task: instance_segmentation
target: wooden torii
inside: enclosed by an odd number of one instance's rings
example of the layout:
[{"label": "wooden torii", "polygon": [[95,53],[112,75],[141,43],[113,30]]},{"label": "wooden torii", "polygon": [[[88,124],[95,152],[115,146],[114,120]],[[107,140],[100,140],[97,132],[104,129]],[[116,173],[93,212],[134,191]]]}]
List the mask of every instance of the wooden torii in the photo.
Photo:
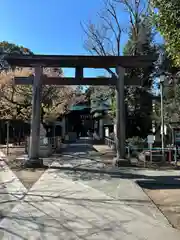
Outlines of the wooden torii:
[{"label": "wooden torii", "polygon": [[[125,159],[125,142],[126,138],[125,133],[125,114],[124,91],[124,85],[140,85],[142,84],[137,78],[133,79],[126,78],[125,71],[126,68],[143,68],[152,65],[156,60],[156,56],[90,56],[56,55],[9,55],[4,58],[11,66],[24,67],[31,67],[35,68],[35,72],[34,76],[26,77],[15,77],[15,84],[33,84],[32,105],[32,109],[31,132],[30,143],[29,160],[33,166],[33,164],[39,164],[39,160],[40,122],[41,89],[43,84],[48,85],[108,85],[115,86],[116,90],[116,145],[117,153],[116,160],[119,162]],[[75,68],[75,78],[61,77],[47,77],[42,74],[43,67]],[[116,74],[109,78],[87,78],[83,76],[83,68],[102,68],[106,69],[116,68]]]}]

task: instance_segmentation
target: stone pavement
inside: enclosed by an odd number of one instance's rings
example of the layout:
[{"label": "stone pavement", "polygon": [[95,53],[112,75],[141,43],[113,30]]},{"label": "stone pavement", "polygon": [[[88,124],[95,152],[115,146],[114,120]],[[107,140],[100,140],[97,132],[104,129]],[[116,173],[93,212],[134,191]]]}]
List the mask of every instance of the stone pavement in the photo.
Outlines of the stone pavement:
[{"label": "stone pavement", "polygon": [[4,157],[5,159],[5,155],[1,152],[0,153],[0,220],[4,218],[13,208],[25,195],[27,193],[27,189],[24,186],[16,176],[9,168],[3,160]]},{"label": "stone pavement", "polygon": [[[98,170],[106,170],[103,164],[101,164],[98,157],[93,161],[90,153],[92,150],[90,145],[80,143],[72,146],[61,157],[53,162],[51,168],[49,168],[26,194],[24,198],[19,199],[19,201],[0,223],[0,240],[10,239],[16,240],[25,239],[59,239],[74,240],[79,239],[88,240],[92,239],[109,240],[121,239],[126,240],[154,240],[158,239],[169,240],[180,240],[180,232],[172,228],[166,219],[137,184],[134,179],[146,178],[142,171],[135,169],[125,169],[119,170],[115,169],[111,169],[111,173],[99,171],[92,171],[87,172],[87,167],[94,170],[96,164]],[[155,177],[155,174],[150,173],[149,177]],[[77,165],[82,168],[77,170]]]}]

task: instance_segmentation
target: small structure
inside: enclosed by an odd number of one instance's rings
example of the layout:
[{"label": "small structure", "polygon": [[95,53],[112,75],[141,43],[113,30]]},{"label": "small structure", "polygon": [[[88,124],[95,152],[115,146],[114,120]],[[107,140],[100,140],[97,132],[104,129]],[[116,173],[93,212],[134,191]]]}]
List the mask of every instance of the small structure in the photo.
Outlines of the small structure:
[{"label": "small structure", "polygon": [[88,102],[89,101],[83,101],[81,102],[80,102],[71,106],[67,115],[65,116],[66,120],[66,131],[68,134],[71,141],[72,141],[81,136],[82,137],[86,137],[87,135],[88,130],[93,128],[93,117],[91,113],[91,108]]},{"label": "small structure", "polygon": [[[103,100],[103,99],[96,101],[91,100],[91,113],[93,114],[94,122],[94,130],[97,130],[100,140],[104,139],[105,133],[104,125],[107,124],[107,113],[110,109],[111,101],[110,97],[108,100]],[[113,125],[113,121],[111,121],[111,125]]]},{"label": "small structure", "polygon": [[[14,56],[10,55],[5,57],[7,61],[11,66],[26,67],[31,67],[35,68],[35,75],[30,77],[15,78],[15,84],[33,84],[32,116],[30,146],[29,160],[33,165],[39,163],[40,117],[40,112],[41,92],[42,84],[51,85],[109,85],[116,87],[116,142],[117,155],[116,160],[119,162],[125,159],[125,128],[126,124],[125,115],[124,89],[124,85],[140,85],[142,84],[138,79],[128,78],[125,73],[125,68],[142,68],[153,64],[156,60],[156,56],[80,56],[44,55]],[[68,78],[62,77],[60,78],[43,76],[42,71],[43,67],[75,68],[75,78]],[[84,78],[83,73],[83,68],[102,68],[106,69],[115,68],[116,72],[109,78]]]},{"label": "small structure", "polygon": [[103,110],[101,108],[100,112],[98,109],[92,111],[92,107],[88,100],[87,101],[83,101],[78,103],[71,106],[68,113],[64,116],[66,123],[66,132],[69,135],[70,139],[75,140],[73,139],[80,136],[82,137],[86,137],[91,133],[98,130],[98,134],[102,140],[103,136],[103,120],[102,120],[104,116],[101,114]]}]

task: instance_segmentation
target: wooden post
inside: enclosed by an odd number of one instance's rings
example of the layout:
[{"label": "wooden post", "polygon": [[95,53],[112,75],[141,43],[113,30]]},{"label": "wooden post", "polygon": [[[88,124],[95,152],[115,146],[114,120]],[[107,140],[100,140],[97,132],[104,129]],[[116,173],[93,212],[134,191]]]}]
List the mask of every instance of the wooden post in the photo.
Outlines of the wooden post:
[{"label": "wooden post", "polygon": [[126,139],[125,132],[125,111],[124,92],[124,79],[125,69],[119,66],[118,66],[116,71],[118,75],[116,87],[116,127],[115,131],[116,149],[117,153],[116,160],[117,162],[125,159],[125,137]]},{"label": "wooden post", "polygon": [[42,69],[40,66],[36,66],[38,67],[35,67],[35,75],[33,83],[32,103],[32,112],[31,129],[31,133],[29,147],[29,162],[33,163],[34,164],[39,164],[39,148],[40,134],[40,130],[41,110],[41,102],[42,82]]}]

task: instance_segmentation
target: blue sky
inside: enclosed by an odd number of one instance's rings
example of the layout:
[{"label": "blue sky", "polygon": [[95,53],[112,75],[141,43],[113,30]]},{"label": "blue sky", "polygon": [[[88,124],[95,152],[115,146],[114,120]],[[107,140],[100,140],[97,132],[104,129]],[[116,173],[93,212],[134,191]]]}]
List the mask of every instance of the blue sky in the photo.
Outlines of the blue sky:
[{"label": "blue sky", "polygon": [[[0,41],[8,41],[28,48],[35,53],[44,54],[80,54],[88,54],[83,45],[84,34],[80,24],[80,22],[86,22],[89,20],[96,21],[97,12],[102,8],[102,0],[29,0],[1,0],[0,17]],[[89,75],[99,74],[98,70],[89,71],[85,73]],[[65,75],[72,75],[74,71],[65,69]]]},{"label": "blue sky", "polygon": [[83,54],[85,51],[82,46],[83,42],[83,32],[80,25],[80,21],[84,21],[92,18],[96,11],[100,8],[101,2],[100,0],[92,0],[88,1],[82,0],[42,0],[0,0],[4,2],[1,4],[0,13],[1,34],[0,40],[8,40],[14,43],[17,43],[26,47],[37,53],[58,54]]},{"label": "blue sky", "polygon": [[[8,41],[28,48],[35,53],[44,54],[80,54],[88,54],[83,45],[84,34],[80,24],[81,22],[85,22],[96,17],[96,12],[102,8],[102,0],[28,0],[1,0],[0,17],[0,41]],[[72,75],[74,71],[65,69],[65,75]],[[89,71],[90,76],[95,71]]]}]

